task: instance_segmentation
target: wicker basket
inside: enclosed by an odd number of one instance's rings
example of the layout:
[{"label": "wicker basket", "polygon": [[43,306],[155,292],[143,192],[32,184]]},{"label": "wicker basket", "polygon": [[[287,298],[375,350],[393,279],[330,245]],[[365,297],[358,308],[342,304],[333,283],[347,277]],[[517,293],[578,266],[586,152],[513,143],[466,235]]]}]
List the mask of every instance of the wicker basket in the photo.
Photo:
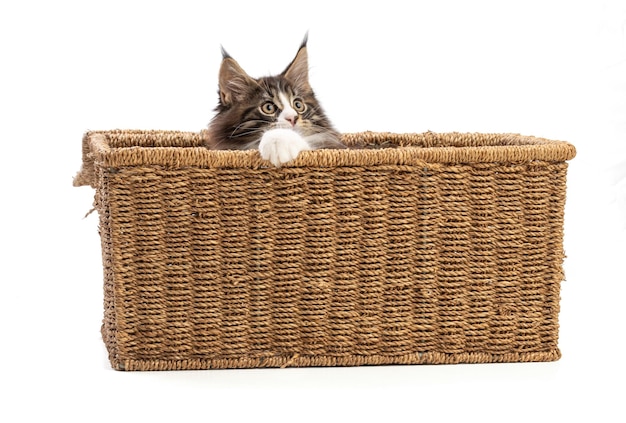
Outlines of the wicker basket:
[{"label": "wicker basket", "polygon": [[576,152],[568,143],[510,134],[400,134],[368,132],[344,135],[344,141],[361,149],[304,151],[294,162],[277,169],[262,160],[257,151],[210,151],[202,147],[202,133],[119,130],[87,133],[83,140],[84,166],[75,179],[75,185],[90,185],[96,189],[96,208],[99,213],[104,270],[104,320],[102,332],[112,366],[120,370],[150,370],[439,363],[520,362],[557,360],[559,298],[563,257],[563,221],[567,162]]}]

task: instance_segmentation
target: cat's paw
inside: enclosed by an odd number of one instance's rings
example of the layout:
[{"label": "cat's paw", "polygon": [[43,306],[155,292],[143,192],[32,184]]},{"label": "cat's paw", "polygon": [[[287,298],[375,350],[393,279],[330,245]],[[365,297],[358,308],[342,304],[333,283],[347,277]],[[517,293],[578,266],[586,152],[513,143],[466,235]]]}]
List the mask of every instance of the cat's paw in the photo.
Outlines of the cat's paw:
[{"label": "cat's paw", "polygon": [[294,131],[290,129],[277,128],[265,132],[259,144],[259,151],[262,158],[269,161],[277,167],[296,158],[301,151],[307,150],[311,150],[311,148],[304,138]]}]

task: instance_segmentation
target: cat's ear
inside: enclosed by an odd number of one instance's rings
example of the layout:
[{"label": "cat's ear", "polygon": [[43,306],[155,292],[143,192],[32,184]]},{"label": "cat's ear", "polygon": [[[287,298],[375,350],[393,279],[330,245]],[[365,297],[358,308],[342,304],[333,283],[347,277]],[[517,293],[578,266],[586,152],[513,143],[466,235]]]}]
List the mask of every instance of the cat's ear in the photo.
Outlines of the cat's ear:
[{"label": "cat's ear", "polygon": [[219,91],[220,99],[223,105],[230,105],[237,101],[243,100],[251,88],[257,84],[255,80],[249,76],[231,56],[222,48],[222,52],[223,58],[219,73]]},{"label": "cat's ear", "polygon": [[298,88],[302,91],[312,91],[309,83],[308,72],[309,69],[308,64],[308,57],[306,44],[308,39],[308,32],[305,36],[296,56],[283,72],[282,75],[283,76],[294,84]]}]

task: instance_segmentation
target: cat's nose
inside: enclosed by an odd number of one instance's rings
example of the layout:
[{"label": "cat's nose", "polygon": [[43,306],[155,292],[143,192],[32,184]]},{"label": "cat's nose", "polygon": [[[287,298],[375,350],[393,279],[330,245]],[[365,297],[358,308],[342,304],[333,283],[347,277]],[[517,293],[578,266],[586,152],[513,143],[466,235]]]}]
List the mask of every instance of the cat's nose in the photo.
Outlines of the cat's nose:
[{"label": "cat's nose", "polygon": [[291,115],[289,116],[285,116],[285,119],[292,125],[290,126],[295,126],[297,118],[297,115]]}]

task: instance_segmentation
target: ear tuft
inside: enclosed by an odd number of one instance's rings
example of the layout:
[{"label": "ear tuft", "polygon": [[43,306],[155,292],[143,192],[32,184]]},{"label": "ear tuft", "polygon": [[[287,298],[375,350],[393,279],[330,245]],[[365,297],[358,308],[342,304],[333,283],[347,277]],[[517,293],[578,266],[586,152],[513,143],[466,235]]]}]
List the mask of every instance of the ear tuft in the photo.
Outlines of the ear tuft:
[{"label": "ear tuft", "polygon": [[308,40],[308,35],[309,35],[308,31],[307,31],[300,46],[300,48],[306,47]]},{"label": "ear tuft", "polygon": [[223,46],[220,46],[221,48],[222,57],[223,59],[232,58],[228,52],[227,52]]}]

